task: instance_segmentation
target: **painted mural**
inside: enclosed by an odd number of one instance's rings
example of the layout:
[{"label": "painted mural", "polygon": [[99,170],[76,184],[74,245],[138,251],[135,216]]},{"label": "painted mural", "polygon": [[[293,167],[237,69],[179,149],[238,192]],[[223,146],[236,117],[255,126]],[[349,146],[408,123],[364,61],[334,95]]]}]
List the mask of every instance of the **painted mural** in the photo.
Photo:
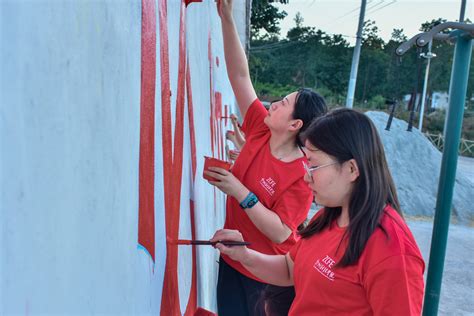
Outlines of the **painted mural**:
[{"label": "painted mural", "polygon": [[[83,2],[59,1],[7,1],[0,3],[1,80],[0,129],[1,163],[0,167],[1,217],[0,231],[1,257],[0,315],[213,315],[215,311],[215,289],[218,253],[211,247],[183,245],[179,240],[208,239],[223,225],[225,196],[201,177],[205,156],[227,160],[225,133],[232,128],[229,115],[236,112],[235,100],[226,74],[219,20],[214,0],[159,0]],[[244,30],[246,4],[243,0],[235,9]]]}]

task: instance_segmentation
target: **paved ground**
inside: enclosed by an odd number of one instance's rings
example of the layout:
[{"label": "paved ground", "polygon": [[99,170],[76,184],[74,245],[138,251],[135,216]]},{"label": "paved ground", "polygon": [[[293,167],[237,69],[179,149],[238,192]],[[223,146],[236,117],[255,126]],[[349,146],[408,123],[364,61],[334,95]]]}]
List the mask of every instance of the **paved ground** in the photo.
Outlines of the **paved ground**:
[{"label": "paved ground", "polygon": [[[439,315],[474,315],[474,228],[470,227],[451,224],[448,233],[448,241],[445,260],[439,307]],[[433,226],[432,222],[408,220],[408,224],[413,233],[425,260],[426,265],[425,280],[428,272],[428,266]]]},{"label": "paved ground", "polygon": [[460,171],[464,174],[474,183],[474,158],[466,157],[459,157],[458,162],[458,172]]},{"label": "paved ground", "polygon": [[[449,228],[444,268],[439,307],[439,315],[474,315],[474,227],[455,225],[451,224]],[[408,224],[416,239],[426,263],[427,270],[428,269],[429,257],[433,227],[432,221],[422,221],[408,220]],[[459,157],[458,162],[458,172],[463,172],[474,184],[474,158],[463,157]],[[426,269],[425,280],[428,272]]]}]

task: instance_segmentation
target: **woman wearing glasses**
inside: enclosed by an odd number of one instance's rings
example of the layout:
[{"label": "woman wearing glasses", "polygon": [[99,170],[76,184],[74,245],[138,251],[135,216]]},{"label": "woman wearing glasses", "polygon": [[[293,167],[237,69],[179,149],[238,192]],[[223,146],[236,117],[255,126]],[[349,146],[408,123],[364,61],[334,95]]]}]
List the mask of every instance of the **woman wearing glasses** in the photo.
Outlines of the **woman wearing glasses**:
[{"label": "woman wearing glasses", "polygon": [[[349,109],[339,109],[315,120],[304,133],[306,154],[309,159],[305,179],[312,191],[317,203],[324,206],[313,218],[307,227],[300,232],[301,238],[288,254],[271,256],[243,247],[227,247],[217,243],[220,252],[243,264],[249,271],[262,280],[275,285],[286,286],[295,284],[296,296],[290,310],[289,315],[420,315],[422,303],[424,284],[423,280],[424,262],[414,239],[402,216],[394,184],[385,157],[382,143],[372,122],[365,115]],[[211,240],[242,240],[241,233],[233,230],[219,230]]]},{"label": "woman wearing glasses", "polygon": [[[225,228],[239,230],[251,244],[251,248],[267,254],[284,254],[297,242],[296,229],[306,219],[312,200],[312,194],[303,179],[305,172],[302,164],[306,159],[299,144],[299,133],[305,129],[314,118],[326,112],[326,105],[322,97],[308,89],[304,89],[291,93],[278,102],[273,103],[268,112],[257,97],[250,79],[246,56],[240,43],[232,16],[232,0],[218,1],[218,9],[221,20],[226,64],[229,79],[236,97],[244,121],[242,127],[246,141],[230,173],[221,168],[211,168],[203,172],[219,181],[209,181],[227,195]],[[217,294],[218,312],[220,316],[235,315],[253,315],[261,290],[267,285],[238,262],[225,255],[220,258]]]}]

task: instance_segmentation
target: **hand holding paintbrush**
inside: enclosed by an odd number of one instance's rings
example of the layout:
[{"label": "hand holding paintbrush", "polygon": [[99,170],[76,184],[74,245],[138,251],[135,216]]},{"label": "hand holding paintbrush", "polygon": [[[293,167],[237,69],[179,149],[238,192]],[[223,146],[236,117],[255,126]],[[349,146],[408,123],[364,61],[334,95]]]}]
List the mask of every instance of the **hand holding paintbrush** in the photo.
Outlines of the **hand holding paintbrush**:
[{"label": "hand holding paintbrush", "polygon": [[220,243],[228,247],[235,246],[246,246],[251,244],[249,242],[241,241],[221,240],[217,241],[199,240],[187,240],[181,239],[176,242],[179,245],[210,245],[214,246],[218,243]]},{"label": "hand holding paintbrush", "polygon": [[182,245],[209,245],[214,246],[218,243],[220,243],[224,245],[229,247],[234,246],[246,246],[251,244],[248,242],[243,241],[223,240],[217,240],[213,241],[207,240],[190,240],[184,239],[172,240],[171,238],[167,237],[167,242],[171,244]]},{"label": "hand holding paintbrush", "polygon": [[230,245],[225,244],[229,242],[240,243],[245,243],[244,239],[242,235],[239,231],[235,230],[225,229],[219,229],[210,240],[212,242],[216,242],[215,246],[220,252],[220,253],[228,256],[232,259],[240,262],[245,265],[251,254],[256,252],[242,245],[244,247],[234,247]]}]

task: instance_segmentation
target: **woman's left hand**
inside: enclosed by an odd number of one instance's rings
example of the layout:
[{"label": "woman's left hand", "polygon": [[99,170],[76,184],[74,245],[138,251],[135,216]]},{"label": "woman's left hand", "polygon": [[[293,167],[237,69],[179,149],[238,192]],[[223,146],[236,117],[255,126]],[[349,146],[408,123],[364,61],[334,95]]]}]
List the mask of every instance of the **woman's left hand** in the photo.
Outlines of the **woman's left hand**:
[{"label": "woman's left hand", "polygon": [[230,172],[222,168],[216,167],[210,167],[204,171],[205,174],[218,180],[216,181],[207,181],[211,184],[219,188],[222,192],[235,198],[240,202],[239,198],[243,196],[243,199],[248,194],[249,190]]}]

